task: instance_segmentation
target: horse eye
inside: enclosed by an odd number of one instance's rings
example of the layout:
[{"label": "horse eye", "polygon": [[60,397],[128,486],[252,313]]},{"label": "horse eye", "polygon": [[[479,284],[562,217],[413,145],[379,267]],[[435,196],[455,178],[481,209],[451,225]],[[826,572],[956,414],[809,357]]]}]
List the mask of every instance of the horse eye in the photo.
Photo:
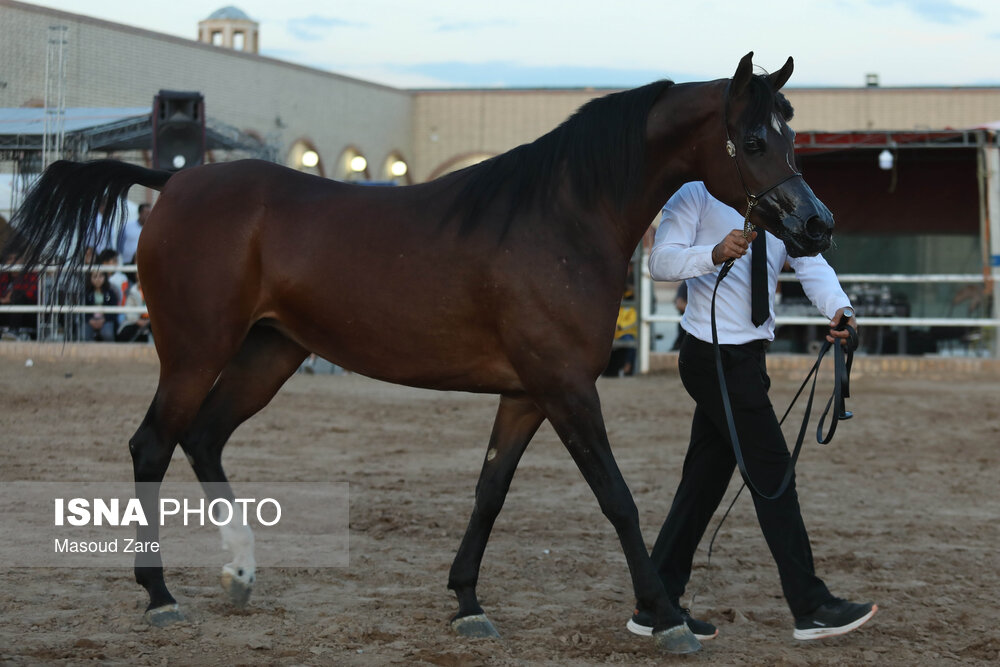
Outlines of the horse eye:
[{"label": "horse eye", "polygon": [[756,154],[763,153],[766,147],[766,143],[760,136],[750,136],[745,139],[744,145],[745,149],[748,153],[754,153]]}]

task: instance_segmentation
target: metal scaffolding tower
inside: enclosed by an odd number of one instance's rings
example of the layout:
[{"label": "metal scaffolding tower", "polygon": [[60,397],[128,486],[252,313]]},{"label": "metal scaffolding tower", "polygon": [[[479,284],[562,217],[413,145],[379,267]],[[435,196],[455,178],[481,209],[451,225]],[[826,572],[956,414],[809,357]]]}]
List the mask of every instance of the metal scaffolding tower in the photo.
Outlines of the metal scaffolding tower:
[{"label": "metal scaffolding tower", "polygon": [[62,157],[65,135],[64,131],[66,106],[66,75],[67,39],[68,27],[60,25],[51,25],[48,31],[45,79],[46,83],[44,99],[45,111],[41,170]]}]

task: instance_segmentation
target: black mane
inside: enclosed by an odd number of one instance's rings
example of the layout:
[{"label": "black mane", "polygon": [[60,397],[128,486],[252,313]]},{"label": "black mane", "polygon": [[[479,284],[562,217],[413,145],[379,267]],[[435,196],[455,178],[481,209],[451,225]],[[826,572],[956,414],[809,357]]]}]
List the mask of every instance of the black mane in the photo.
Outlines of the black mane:
[{"label": "black mane", "polygon": [[777,111],[787,122],[791,120],[794,112],[790,103],[780,91],[774,91],[769,77],[765,73],[752,76],[747,89],[749,100],[740,118],[741,125],[747,129],[756,128],[769,122],[772,114]]},{"label": "black mane", "polygon": [[460,218],[463,232],[479,226],[486,210],[502,195],[506,196],[506,215],[501,221],[506,226],[514,215],[533,206],[540,206],[545,210],[554,204],[556,189],[562,179],[567,179],[574,196],[583,207],[590,207],[606,196],[618,210],[622,209],[641,181],[644,158],[646,122],[651,106],[673,82],[664,79],[638,88],[590,100],[559,126],[531,143],[521,145],[507,152],[459,172],[465,180],[452,208],[452,215]]}]

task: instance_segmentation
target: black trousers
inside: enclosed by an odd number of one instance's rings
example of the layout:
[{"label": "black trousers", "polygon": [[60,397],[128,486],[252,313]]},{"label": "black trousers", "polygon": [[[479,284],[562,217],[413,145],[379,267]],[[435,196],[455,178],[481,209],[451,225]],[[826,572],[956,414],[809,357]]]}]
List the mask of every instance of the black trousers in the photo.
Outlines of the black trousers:
[{"label": "black trousers", "polygon": [[[680,376],[687,391],[696,402],[688,451],[684,462],[682,476],[670,510],[653,548],[652,559],[671,599],[676,604],[689,581],[694,555],[713,514],[723,498],[736,466],[725,420],[712,345],[689,335],[682,342],[679,357]],[[767,393],[771,383],[766,371],[764,340],[737,346],[722,346],[723,365],[740,442],[749,474],[755,485],[764,493],[772,493],[778,488],[790,459],[790,454]],[[794,617],[805,615],[832,598],[826,586],[815,574],[809,539],[802,519],[793,478],[786,492],[777,500],[767,500],[752,493],[759,524],[778,569],[783,592]]]}]

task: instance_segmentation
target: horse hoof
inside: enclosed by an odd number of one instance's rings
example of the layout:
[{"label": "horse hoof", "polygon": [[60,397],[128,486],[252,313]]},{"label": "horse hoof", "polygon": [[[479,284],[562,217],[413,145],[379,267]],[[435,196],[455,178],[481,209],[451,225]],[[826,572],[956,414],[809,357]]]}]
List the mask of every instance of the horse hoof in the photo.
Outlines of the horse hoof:
[{"label": "horse hoof", "polygon": [[461,636],[471,638],[500,638],[499,634],[488,618],[483,613],[464,617],[456,618],[451,621],[451,626],[455,632]]},{"label": "horse hoof", "polygon": [[253,587],[253,580],[252,575],[249,581],[245,581],[239,577],[239,573],[232,571],[227,567],[224,567],[221,577],[221,586],[226,592],[231,602],[234,606],[242,608],[247,605],[252,593]]},{"label": "horse hoof", "polygon": [[166,627],[174,623],[186,620],[179,610],[178,605],[175,603],[147,610],[144,615],[144,620],[150,625],[154,627]]},{"label": "horse hoof", "polygon": [[654,639],[658,647],[670,653],[677,654],[685,654],[697,652],[701,649],[701,644],[685,623],[653,634]]}]

